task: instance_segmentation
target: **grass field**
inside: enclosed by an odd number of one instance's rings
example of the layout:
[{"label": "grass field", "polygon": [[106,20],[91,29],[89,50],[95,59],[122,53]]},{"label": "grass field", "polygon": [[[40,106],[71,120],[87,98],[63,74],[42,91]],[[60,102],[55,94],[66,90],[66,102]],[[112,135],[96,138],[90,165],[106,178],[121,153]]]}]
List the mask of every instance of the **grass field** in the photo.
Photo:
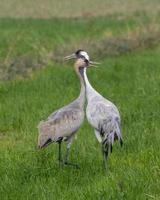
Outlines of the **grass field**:
[{"label": "grass field", "polygon": [[[96,0],[94,0],[92,6],[82,14],[83,2],[76,15],[74,7],[69,8],[54,1],[46,1],[45,7],[48,13],[38,9],[44,6],[41,1],[35,1],[33,5],[38,5],[37,10],[31,9],[31,1],[15,1],[0,2],[0,9],[8,9],[9,13],[3,11],[0,15],[0,104],[0,200],[19,200],[23,199],[46,200],[55,199],[62,200],[75,199],[82,200],[86,199],[105,200],[141,200],[160,199],[160,125],[159,121],[160,111],[159,107],[160,101],[160,48],[159,41],[160,37],[159,14],[159,2],[145,0],[133,3],[131,14],[127,6],[123,8],[116,0],[110,9],[103,9],[107,3],[111,5],[110,1],[103,1],[102,12],[97,8]],[[59,170],[57,159],[57,145],[54,144],[43,150],[37,150],[37,125],[41,119],[45,119],[50,113],[75,99],[79,93],[79,83],[72,67],[73,63],[63,63],[61,58],[79,48],[85,48],[91,55],[93,60],[102,62],[101,67],[88,70],[89,79],[95,88],[105,97],[113,101],[119,109],[122,117],[122,127],[124,142],[123,149],[116,144],[110,157],[108,172],[104,171],[102,163],[101,149],[95,138],[93,131],[86,121],[78,132],[78,137],[73,144],[71,151],[71,160],[80,164],[80,170],[68,167]],[[54,2],[64,10],[63,16],[59,11],[52,12],[51,6]],[[120,2],[130,6],[130,0]],[[94,9],[98,9],[97,14],[90,14]],[[17,11],[21,8],[25,9],[21,13]],[[150,12],[154,7],[156,13]],[[64,144],[62,152],[66,150]],[[85,5],[90,5],[88,0]],[[77,19],[73,17],[83,16]],[[15,10],[11,8],[16,5]]]},{"label": "grass field", "polygon": [[28,0],[0,0],[0,17],[26,18],[41,18],[45,19],[55,17],[61,18],[80,17],[106,16],[107,15],[118,14],[129,15],[135,12],[147,12],[150,14],[154,14],[160,11],[160,7],[159,0],[133,0],[135,1],[127,0],[116,0],[112,1],[108,0],[83,0],[85,1],[71,0],[66,1],[64,0],[59,1],[57,0],[45,0],[45,4],[43,0],[34,0],[36,1]]}]

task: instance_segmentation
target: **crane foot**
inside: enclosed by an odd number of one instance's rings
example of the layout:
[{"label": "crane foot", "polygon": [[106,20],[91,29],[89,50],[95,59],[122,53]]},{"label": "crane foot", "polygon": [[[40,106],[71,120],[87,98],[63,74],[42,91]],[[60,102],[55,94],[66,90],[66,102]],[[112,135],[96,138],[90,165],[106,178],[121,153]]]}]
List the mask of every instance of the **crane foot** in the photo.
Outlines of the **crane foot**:
[{"label": "crane foot", "polygon": [[74,167],[77,169],[80,169],[80,166],[77,164],[76,163],[64,162],[64,165],[66,165]]}]

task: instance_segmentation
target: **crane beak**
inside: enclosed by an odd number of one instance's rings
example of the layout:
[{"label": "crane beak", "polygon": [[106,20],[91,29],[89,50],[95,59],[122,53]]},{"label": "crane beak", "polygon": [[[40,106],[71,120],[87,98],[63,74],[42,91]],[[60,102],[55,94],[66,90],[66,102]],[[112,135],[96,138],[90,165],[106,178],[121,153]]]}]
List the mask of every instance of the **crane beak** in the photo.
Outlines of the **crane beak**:
[{"label": "crane beak", "polygon": [[102,64],[98,62],[89,61],[89,66],[92,67],[99,67],[96,65]]},{"label": "crane beak", "polygon": [[65,60],[75,59],[76,57],[75,53],[72,54],[68,56],[64,57],[64,61]]}]

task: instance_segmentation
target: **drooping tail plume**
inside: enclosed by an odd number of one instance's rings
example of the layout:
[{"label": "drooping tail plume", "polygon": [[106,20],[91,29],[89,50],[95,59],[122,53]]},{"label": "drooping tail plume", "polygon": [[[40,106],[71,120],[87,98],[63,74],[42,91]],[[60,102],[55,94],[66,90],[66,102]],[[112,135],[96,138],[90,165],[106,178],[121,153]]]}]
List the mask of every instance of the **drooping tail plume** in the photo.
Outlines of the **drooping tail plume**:
[{"label": "drooping tail plume", "polygon": [[[101,135],[103,135],[102,146],[102,151],[105,158],[107,161],[107,159],[109,155],[109,153],[112,153],[114,141],[117,140],[120,142],[121,148],[123,144],[122,134],[121,133],[119,124],[117,120],[115,119],[111,119],[113,120],[109,120],[111,121],[106,123],[108,124],[102,126],[101,131]],[[108,131],[105,131],[106,130]]]}]

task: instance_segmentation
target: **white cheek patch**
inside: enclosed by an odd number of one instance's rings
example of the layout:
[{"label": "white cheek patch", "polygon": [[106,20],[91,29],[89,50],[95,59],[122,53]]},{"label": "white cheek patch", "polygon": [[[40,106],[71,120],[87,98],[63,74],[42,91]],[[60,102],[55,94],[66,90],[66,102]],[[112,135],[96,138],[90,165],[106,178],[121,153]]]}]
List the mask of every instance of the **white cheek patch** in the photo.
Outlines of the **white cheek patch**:
[{"label": "white cheek patch", "polygon": [[86,53],[88,52],[82,51],[79,53],[86,58],[84,59],[87,59],[89,62],[90,59],[88,54]]}]

